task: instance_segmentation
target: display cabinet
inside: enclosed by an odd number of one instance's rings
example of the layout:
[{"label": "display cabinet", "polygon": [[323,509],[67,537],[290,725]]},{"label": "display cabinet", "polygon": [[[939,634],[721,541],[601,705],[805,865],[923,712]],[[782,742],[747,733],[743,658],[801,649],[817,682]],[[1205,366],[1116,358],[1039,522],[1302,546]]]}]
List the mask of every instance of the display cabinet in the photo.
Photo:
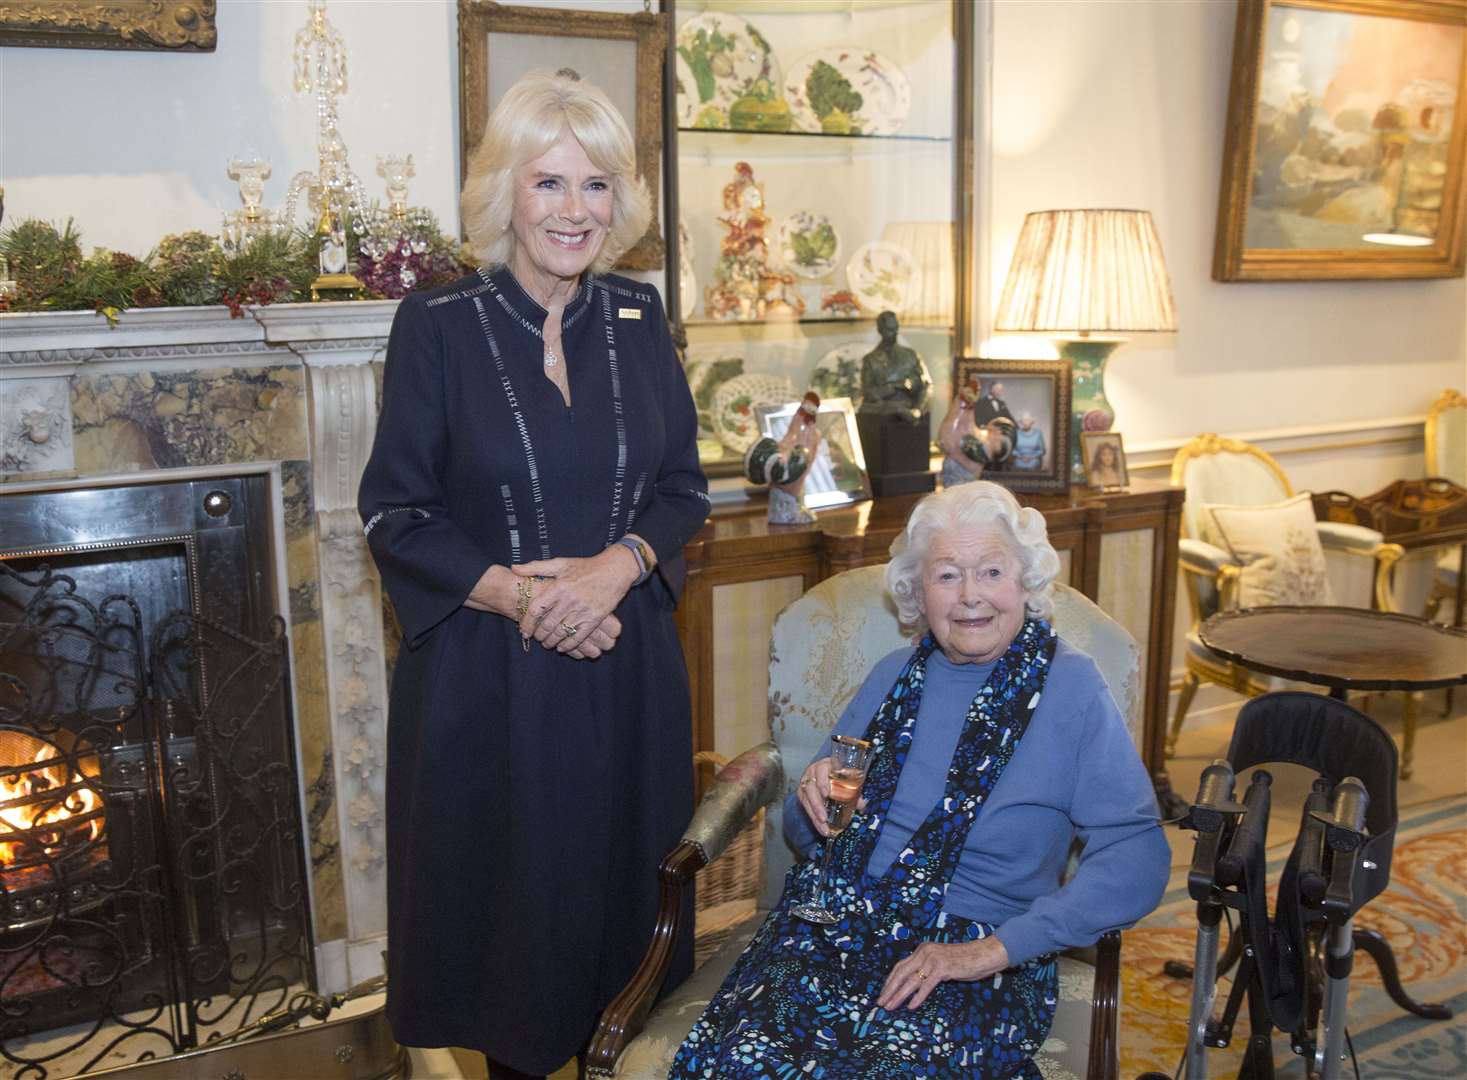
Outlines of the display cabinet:
[{"label": "display cabinet", "polygon": [[891,309],[901,322],[898,340],[921,355],[933,381],[933,424],[939,422],[949,393],[951,359],[966,340],[971,190],[971,4],[960,0],[664,0],[673,20],[667,78],[669,251],[667,301],[673,320],[686,335],[685,363],[700,415],[700,456],[711,475],[731,473],[757,435],[756,407],[797,401],[808,387],[827,397],[860,398],[860,359],[877,344],[876,316]]}]

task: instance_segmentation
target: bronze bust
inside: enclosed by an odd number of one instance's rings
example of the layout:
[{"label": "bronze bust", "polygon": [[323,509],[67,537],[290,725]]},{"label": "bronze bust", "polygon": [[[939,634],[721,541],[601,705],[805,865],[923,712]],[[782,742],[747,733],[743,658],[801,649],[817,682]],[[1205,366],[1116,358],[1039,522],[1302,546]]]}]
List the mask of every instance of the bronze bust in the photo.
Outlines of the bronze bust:
[{"label": "bronze bust", "polygon": [[896,343],[899,326],[896,314],[889,310],[881,312],[876,323],[881,342],[862,359],[862,386],[863,400],[859,410],[860,414],[898,417],[910,423],[919,423],[925,415],[932,382],[919,356],[911,348]]}]

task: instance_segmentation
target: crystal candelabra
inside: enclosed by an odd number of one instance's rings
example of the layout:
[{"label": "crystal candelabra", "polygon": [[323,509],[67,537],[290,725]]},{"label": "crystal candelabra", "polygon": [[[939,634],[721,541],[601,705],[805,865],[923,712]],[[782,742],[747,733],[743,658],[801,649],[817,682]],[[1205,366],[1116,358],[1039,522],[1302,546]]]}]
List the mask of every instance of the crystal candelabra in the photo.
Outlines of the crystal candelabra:
[{"label": "crystal candelabra", "polygon": [[341,36],[326,19],[325,0],[310,0],[308,24],[296,33],[293,52],[294,84],[297,92],[316,91],[318,170],[315,174],[304,171],[293,177],[288,191],[285,212],[286,222],[292,221],[299,194],[306,191],[316,230],[321,237],[320,274],[312,284],[313,299],[321,289],[361,289],[361,282],[347,269],[346,222],[360,220],[364,201],[361,181],[350,168],[347,149],[339,131],[337,97],[347,91],[346,51]]},{"label": "crystal candelabra", "polygon": [[397,155],[377,156],[377,172],[386,182],[386,190],[391,216],[400,222],[407,216],[408,180],[415,176],[415,172],[412,155],[408,153],[405,157]]},{"label": "crystal candelabra", "polygon": [[280,226],[275,214],[261,205],[265,180],[271,175],[271,163],[253,156],[233,158],[229,161],[227,175],[238,183],[243,208],[225,214],[221,237],[226,248],[238,249],[254,236],[274,231]]}]

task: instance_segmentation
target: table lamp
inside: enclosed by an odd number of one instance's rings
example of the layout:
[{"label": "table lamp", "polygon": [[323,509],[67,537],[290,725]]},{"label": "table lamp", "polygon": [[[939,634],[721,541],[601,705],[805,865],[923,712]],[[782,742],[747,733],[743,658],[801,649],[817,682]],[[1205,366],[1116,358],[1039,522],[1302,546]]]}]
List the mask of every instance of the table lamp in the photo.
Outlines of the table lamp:
[{"label": "table lamp", "polygon": [[1075,482],[1084,479],[1079,432],[1110,430],[1115,414],[1104,394],[1103,379],[1106,360],[1124,338],[1090,336],[1140,332],[1174,332],[1177,325],[1168,272],[1150,212],[1112,209],[1034,211],[1025,217],[995,318],[995,331],[1050,332],[1054,337],[1061,356],[1072,363],[1071,477]]}]

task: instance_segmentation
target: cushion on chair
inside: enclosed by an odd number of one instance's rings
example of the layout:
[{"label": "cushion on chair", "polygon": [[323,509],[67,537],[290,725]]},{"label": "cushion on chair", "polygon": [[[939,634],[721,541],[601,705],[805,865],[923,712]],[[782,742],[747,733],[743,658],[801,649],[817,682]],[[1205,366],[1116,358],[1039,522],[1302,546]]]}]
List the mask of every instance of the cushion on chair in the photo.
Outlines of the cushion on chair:
[{"label": "cushion on chair", "polygon": [[1239,580],[1238,605],[1242,607],[1331,604],[1333,598],[1310,495],[1303,493],[1282,502],[1262,505],[1206,504],[1198,515],[1201,539],[1229,551],[1243,568]]},{"label": "cushion on chair", "polygon": [[1359,525],[1341,522],[1315,521],[1315,529],[1323,546],[1331,548],[1369,554],[1384,541],[1383,534],[1377,530]]},{"label": "cushion on chair", "polygon": [[[678,1047],[722,983],[737,958],[753,936],[766,912],[761,911],[757,918],[749,920],[716,954],[654,1009],[642,1034],[630,1043],[611,1074],[621,1080],[665,1080]],[[1050,1036],[1035,1059],[1046,1080],[1077,1080],[1085,1075],[1089,1048],[1090,1003],[1093,991],[1094,967],[1082,961],[1063,955],[1059,962],[1060,1004]]]}]

